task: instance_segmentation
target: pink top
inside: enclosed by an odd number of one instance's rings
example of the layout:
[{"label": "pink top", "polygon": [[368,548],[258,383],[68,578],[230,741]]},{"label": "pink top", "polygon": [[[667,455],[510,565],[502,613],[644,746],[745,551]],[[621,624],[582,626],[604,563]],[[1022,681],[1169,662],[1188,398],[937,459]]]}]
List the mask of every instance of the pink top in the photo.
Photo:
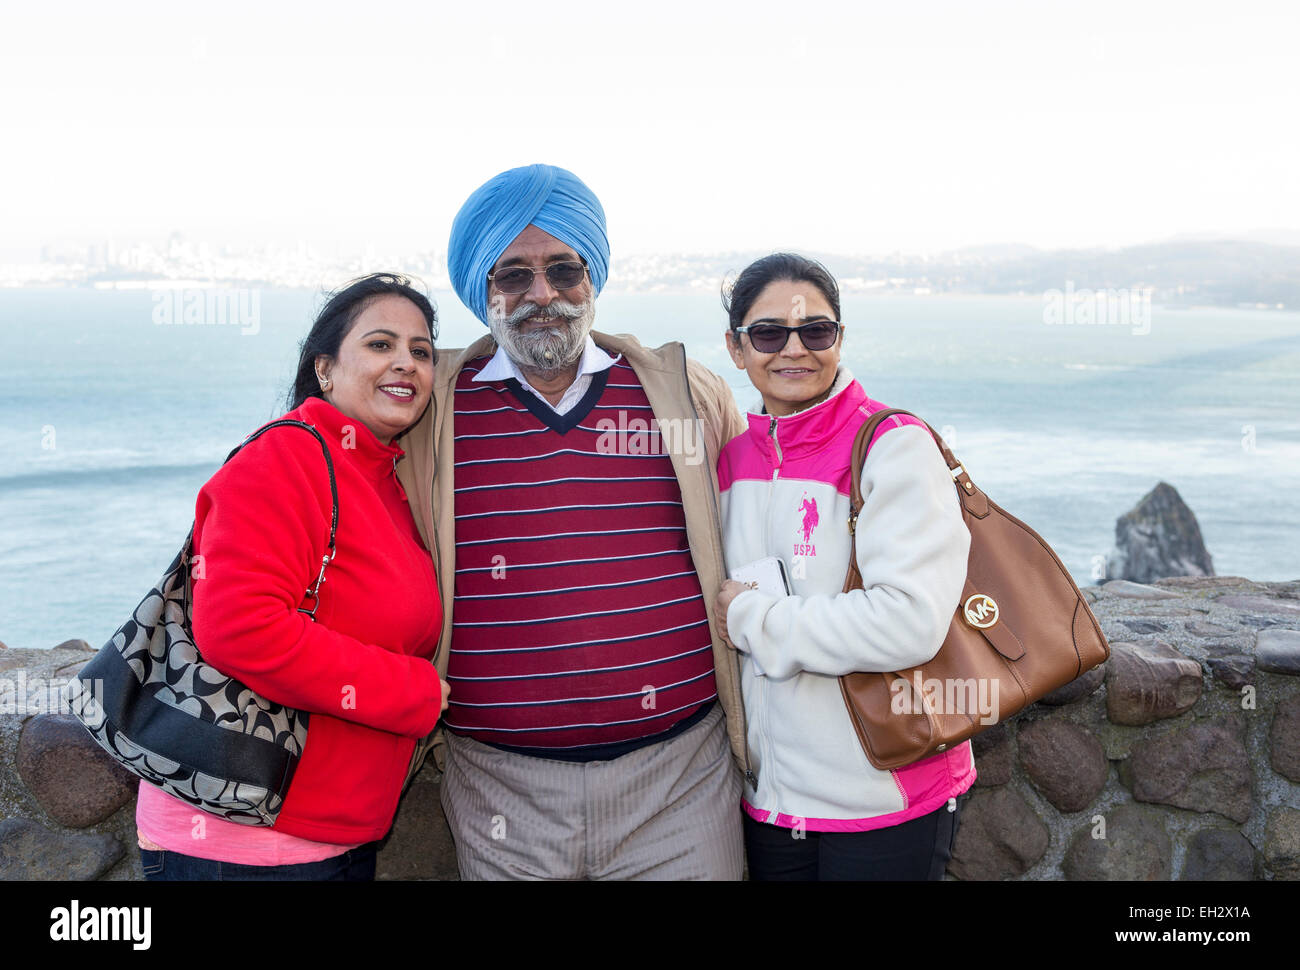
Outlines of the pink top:
[{"label": "pink top", "polygon": [[265,827],[234,823],[208,813],[168,794],[154,785],[140,781],[136,818],[141,848],[160,848],[200,858],[240,864],[273,866],[307,863],[325,860],[361,845],[317,842]]}]

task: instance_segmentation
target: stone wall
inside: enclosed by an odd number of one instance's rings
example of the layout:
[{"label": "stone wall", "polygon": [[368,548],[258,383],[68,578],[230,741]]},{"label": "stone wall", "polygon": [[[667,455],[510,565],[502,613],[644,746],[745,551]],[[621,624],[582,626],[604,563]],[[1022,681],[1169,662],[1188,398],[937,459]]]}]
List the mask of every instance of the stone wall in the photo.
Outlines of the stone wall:
[{"label": "stone wall", "polygon": [[[70,715],[47,710],[45,684],[66,682],[95,652],[85,641],[69,641],[51,650],[0,648],[0,879],[143,880],[136,844],[135,807],[139,779],[116,763]],[[378,856],[377,879],[457,879],[454,849],[439,804],[439,773],[431,760],[412,781],[402,800],[393,828]]]},{"label": "stone wall", "polygon": [[[1085,590],[1113,647],[1109,663],[976,739],[977,785],[966,798],[950,876],[961,879],[1300,879],[1300,583],[1257,583],[1234,577],[1186,577],[1147,586],[1118,581]],[[134,829],[135,780],[118,766],[66,714],[33,712],[31,686],[70,677],[92,654],[87,643],[71,641],[51,650],[0,649],[0,712],[12,710],[17,692],[27,691],[18,713],[0,713],[0,879],[141,879]],[[431,761],[411,783],[379,860],[379,879],[455,879],[454,852],[438,801],[439,774]]]},{"label": "stone wall", "polygon": [[1300,605],[1300,583],[1256,583],[1236,577],[1186,577],[1142,585],[1117,580],[1085,591],[1111,644],[1112,658],[1104,665],[974,740],[979,778],[965,804],[950,873],[960,879],[1185,880],[1300,878]]}]

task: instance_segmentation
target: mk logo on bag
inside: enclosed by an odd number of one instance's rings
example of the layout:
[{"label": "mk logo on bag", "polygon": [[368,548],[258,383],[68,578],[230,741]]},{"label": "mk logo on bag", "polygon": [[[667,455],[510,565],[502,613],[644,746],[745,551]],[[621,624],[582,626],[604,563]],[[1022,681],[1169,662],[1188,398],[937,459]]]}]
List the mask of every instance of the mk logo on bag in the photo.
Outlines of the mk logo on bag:
[{"label": "mk logo on bag", "polygon": [[966,622],[973,627],[980,629],[986,629],[993,626],[998,620],[999,610],[995,601],[990,597],[984,594],[977,594],[968,598],[963,608]]}]

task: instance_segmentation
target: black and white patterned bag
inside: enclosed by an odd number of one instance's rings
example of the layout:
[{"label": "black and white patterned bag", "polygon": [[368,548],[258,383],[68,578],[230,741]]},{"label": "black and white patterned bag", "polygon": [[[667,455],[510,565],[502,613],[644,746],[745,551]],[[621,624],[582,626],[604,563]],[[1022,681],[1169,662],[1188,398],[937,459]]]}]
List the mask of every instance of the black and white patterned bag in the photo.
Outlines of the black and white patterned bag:
[{"label": "black and white patterned bag", "polygon": [[[269,701],[205,662],[193,640],[190,562],[193,528],[182,548],[155,588],[141,601],[130,618],[66,687],[66,703],[98,743],[132,772],[202,810],[243,825],[274,825],[307,738],[308,715]],[[338,514],[337,487],[329,451],[316,428],[294,419],[279,419],[258,430],[227,456],[226,462],[251,441],[277,426],[296,426],[312,433],[321,445],[329,474],[333,508],[328,543],[314,587],[306,589],[303,612],[314,618],[326,567],[334,557]]]}]

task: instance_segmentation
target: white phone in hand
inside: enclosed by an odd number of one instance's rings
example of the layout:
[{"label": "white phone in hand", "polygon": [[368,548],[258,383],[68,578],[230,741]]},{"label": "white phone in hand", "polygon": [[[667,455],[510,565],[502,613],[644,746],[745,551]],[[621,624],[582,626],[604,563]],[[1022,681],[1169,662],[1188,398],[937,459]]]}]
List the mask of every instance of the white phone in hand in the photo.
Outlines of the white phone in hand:
[{"label": "white phone in hand", "polygon": [[792,595],[792,590],[784,560],[774,556],[764,558],[730,570],[730,579],[752,586],[760,591],[776,597]]}]

